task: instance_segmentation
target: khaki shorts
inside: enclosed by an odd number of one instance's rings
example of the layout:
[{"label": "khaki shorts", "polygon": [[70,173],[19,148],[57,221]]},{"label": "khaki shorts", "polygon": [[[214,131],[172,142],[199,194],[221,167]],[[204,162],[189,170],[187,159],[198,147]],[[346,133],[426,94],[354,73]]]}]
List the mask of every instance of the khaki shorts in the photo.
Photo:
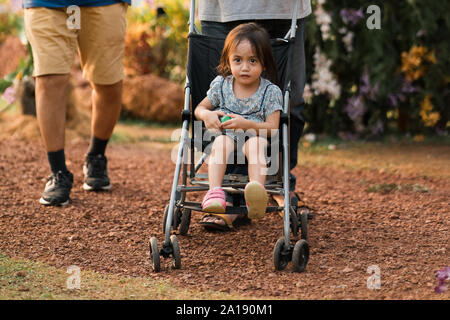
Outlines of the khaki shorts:
[{"label": "khaki shorts", "polygon": [[[66,8],[48,8],[40,7],[24,9],[24,17],[27,37],[32,48],[34,63],[34,71],[33,76],[39,76],[53,74],[69,74],[74,61],[75,53],[78,48],[84,78],[96,84],[115,84],[124,78],[124,57],[126,26],[126,13],[128,4],[123,2],[111,5],[95,7],[79,7],[79,19],[75,19],[76,13],[72,11],[66,12]],[[78,23],[79,29],[73,28]]]}]

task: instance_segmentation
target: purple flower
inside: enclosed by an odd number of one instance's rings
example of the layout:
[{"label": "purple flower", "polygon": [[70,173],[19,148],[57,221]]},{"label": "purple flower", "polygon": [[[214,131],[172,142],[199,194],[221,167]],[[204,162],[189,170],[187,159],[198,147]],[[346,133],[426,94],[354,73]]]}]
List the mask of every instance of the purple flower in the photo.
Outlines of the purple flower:
[{"label": "purple flower", "polygon": [[384,129],[384,125],[382,121],[380,120],[379,119],[371,129],[371,131],[373,135],[377,135],[383,133]]},{"label": "purple flower", "polygon": [[404,77],[402,84],[402,93],[412,93],[418,91],[416,87],[412,86],[412,83],[408,80],[405,78]]},{"label": "purple flower", "polygon": [[349,117],[351,119],[354,121],[362,117],[366,111],[366,108],[364,104],[363,97],[360,95],[351,97],[347,100],[347,104],[345,108],[345,110]]},{"label": "purple flower", "polygon": [[450,280],[450,267],[448,266],[441,270],[437,271],[436,275],[439,282],[440,281]]},{"label": "purple flower", "polygon": [[13,86],[9,86],[3,93],[1,97],[4,100],[9,104],[13,104],[15,102],[16,98],[15,94],[15,90]]},{"label": "purple flower", "polygon": [[391,106],[396,107],[398,106],[398,100],[397,95],[393,94],[389,94],[388,97],[387,97]]},{"label": "purple flower", "polygon": [[442,293],[446,291],[447,290],[447,286],[445,282],[446,280],[450,280],[450,267],[448,266],[445,267],[445,268],[436,272],[436,276],[438,280],[438,286],[435,287],[435,292],[438,293]]},{"label": "purple flower", "polygon": [[349,23],[353,26],[357,24],[360,20],[364,18],[364,14],[362,8],[361,8],[357,10],[353,9],[341,9],[340,11],[340,15],[342,19],[345,24],[349,24]]},{"label": "purple flower", "polygon": [[378,92],[379,88],[379,85],[377,84],[373,87],[371,86],[367,72],[364,72],[361,78],[361,80],[360,93],[365,96],[371,99],[372,100],[376,100],[376,96]]},{"label": "purple flower", "polygon": [[425,31],[421,29],[416,33],[416,37],[421,37],[425,35]]},{"label": "purple flower", "polygon": [[441,284],[435,287],[435,292],[438,293],[444,293],[446,291],[447,287],[445,284]]}]

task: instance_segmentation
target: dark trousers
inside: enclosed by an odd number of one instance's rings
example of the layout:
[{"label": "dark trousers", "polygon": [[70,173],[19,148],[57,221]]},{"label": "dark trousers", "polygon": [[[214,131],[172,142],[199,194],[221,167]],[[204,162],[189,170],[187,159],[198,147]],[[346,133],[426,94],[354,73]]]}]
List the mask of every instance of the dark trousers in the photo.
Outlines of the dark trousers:
[{"label": "dark trousers", "polygon": [[[291,80],[290,109],[290,171],[298,164],[298,144],[304,129],[305,122],[302,114],[305,106],[303,95],[306,75],[305,68],[305,53],[304,49],[305,35],[305,18],[297,20],[297,26],[296,37],[293,49],[293,59],[291,65],[291,71],[290,78]],[[248,21],[234,21],[222,23],[221,22],[201,21],[201,26],[202,34],[214,37],[225,37],[233,28],[242,23],[254,22],[266,29],[271,38],[283,38],[290,29],[291,25],[291,20],[252,20]],[[295,190],[296,178],[291,172],[289,182],[291,191]],[[247,174],[247,172],[242,172],[240,167],[227,169],[227,173],[242,173]]]}]

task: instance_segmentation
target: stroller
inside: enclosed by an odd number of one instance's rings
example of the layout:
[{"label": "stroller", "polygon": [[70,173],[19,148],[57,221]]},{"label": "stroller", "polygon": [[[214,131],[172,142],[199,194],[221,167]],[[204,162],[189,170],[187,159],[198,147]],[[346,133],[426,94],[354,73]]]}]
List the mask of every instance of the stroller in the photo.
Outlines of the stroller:
[{"label": "stroller", "polygon": [[[173,257],[173,267],[177,269],[181,268],[180,246],[176,235],[170,232],[178,230],[179,235],[186,235],[189,229],[192,211],[198,211],[203,212],[201,202],[187,201],[186,196],[188,192],[208,191],[209,186],[207,173],[197,173],[208,156],[202,136],[205,130],[204,125],[199,131],[198,120],[194,126],[194,109],[205,96],[211,82],[216,76],[215,69],[219,62],[225,39],[209,37],[200,34],[194,23],[195,7],[195,0],[191,0],[189,27],[189,44],[184,109],[182,113],[182,132],[176,160],[176,166],[171,191],[170,202],[165,207],[162,228],[165,238],[160,249],[156,237],[151,237],[149,241],[149,251],[151,264],[154,272],[161,271],[161,256],[165,258]],[[279,195],[284,195],[284,206],[267,206],[266,213],[283,211],[283,234],[275,244],[273,251],[274,266],[276,270],[284,270],[291,260],[294,271],[301,272],[305,270],[309,257],[309,246],[307,242],[307,220],[312,216],[306,212],[299,212],[297,200],[289,201],[289,129],[290,111],[289,99],[290,83],[289,74],[293,40],[295,40],[298,0],[295,0],[291,28],[283,39],[275,39],[271,40],[283,94],[283,109],[280,116],[280,132],[277,136],[282,146],[282,150],[277,149],[277,155],[270,155],[281,164],[275,174],[267,175],[265,187],[268,194]],[[240,203],[249,176],[242,174],[228,173],[228,167],[222,185],[223,189],[233,195],[233,206],[226,206],[226,214],[236,214],[247,213],[246,206]],[[195,165],[194,149],[204,152],[200,160]],[[298,237],[300,230],[300,239],[295,244],[291,244],[290,229],[294,237]],[[189,138],[189,126],[192,132]]]}]

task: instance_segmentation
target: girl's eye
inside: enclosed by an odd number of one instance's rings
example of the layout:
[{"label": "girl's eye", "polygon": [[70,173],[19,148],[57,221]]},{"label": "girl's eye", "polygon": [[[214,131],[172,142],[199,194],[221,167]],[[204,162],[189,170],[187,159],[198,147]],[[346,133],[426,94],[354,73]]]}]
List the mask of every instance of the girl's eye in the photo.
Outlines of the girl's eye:
[{"label": "girl's eye", "polygon": [[233,61],[238,62],[240,62],[240,58],[234,58]]},{"label": "girl's eye", "polygon": [[251,64],[252,63],[256,63],[258,61],[255,59],[250,59]]}]

